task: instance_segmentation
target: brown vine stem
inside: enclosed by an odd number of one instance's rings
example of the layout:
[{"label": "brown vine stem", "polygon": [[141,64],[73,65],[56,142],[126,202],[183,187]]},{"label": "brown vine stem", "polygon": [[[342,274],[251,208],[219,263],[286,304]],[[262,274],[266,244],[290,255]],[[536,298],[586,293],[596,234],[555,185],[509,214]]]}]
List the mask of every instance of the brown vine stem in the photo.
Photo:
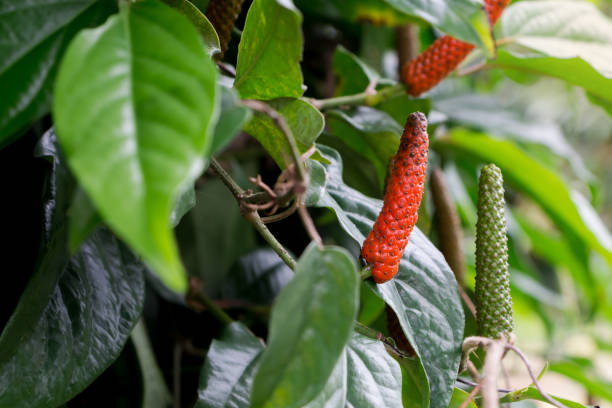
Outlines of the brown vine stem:
[{"label": "brown vine stem", "polygon": [[513,352],[517,354],[524,364],[531,378],[534,385],[538,391],[547,402],[559,408],[568,408],[567,406],[553,399],[547,392],[543,390],[527,358],[523,352],[517,347],[509,343],[505,345],[506,349],[512,350]]},{"label": "brown vine stem", "polygon": [[297,202],[298,214],[299,214],[305,229],[312,240],[316,242],[319,247],[323,247],[322,240],[308,211],[303,204],[303,197],[309,185],[309,177],[304,165],[296,142],[291,129],[283,116],[269,105],[263,102],[256,100],[243,100],[242,103],[253,110],[264,114],[271,119],[284,136],[289,146],[293,165],[296,170],[298,181],[293,187]]},{"label": "brown vine stem", "polygon": [[188,305],[197,310],[202,310],[194,305],[194,301],[197,306],[202,306],[217,318],[222,323],[225,325],[231,324],[234,320],[202,291],[201,284],[197,278],[196,279],[192,278],[189,283],[189,290],[186,296],[186,300]]},{"label": "brown vine stem", "polygon": [[481,385],[477,383],[466,399],[461,405],[459,408],[466,408],[468,405],[474,398],[480,389]]}]

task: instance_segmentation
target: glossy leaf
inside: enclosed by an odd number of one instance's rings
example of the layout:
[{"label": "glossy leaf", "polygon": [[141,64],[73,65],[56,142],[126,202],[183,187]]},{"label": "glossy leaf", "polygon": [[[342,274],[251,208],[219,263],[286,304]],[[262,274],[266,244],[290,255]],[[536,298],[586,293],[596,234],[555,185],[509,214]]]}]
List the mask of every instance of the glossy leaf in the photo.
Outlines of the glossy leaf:
[{"label": "glossy leaf", "polygon": [[93,232],[103,221],[95,207],[85,192],[82,188],[77,188],[72,200],[72,203],[69,209],[68,214],[69,246],[70,252],[74,253],[79,247]]},{"label": "glossy leaf", "polygon": [[67,50],[58,74],[54,104],[54,117],[60,142],[73,172],[109,226],[139,253],[167,286],[180,293],[186,289],[185,277],[169,222],[171,212],[177,197],[184,188],[192,183],[202,170],[211,139],[209,133],[217,118],[216,69],[205,52],[196,30],[182,15],[159,2],[148,0],[126,7],[99,28],[85,31],[78,35]]},{"label": "glossy leaf", "polygon": [[144,391],[142,408],[166,408],[173,402],[169,391],[165,383],[163,375],[157,363],[155,356],[143,319],[140,319],[134,328],[131,334],[131,338],[138,358],[143,380]]},{"label": "glossy leaf", "polygon": [[25,300],[18,303],[0,335],[0,367],[10,360],[20,345],[23,339],[31,335],[42,315],[70,258],[66,242],[68,232],[66,226],[66,213],[75,185],[74,181],[67,169],[58,147],[55,132],[51,129],[42,136],[35,149],[35,156],[47,160],[51,163],[51,170],[46,179],[47,186],[43,196],[43,232],[41,242],[41,248],[36,268],[20,298]]},{"label": "glossy leaf", "polygon": [[[527,400],[539,401],[544,402],[548,402],[540,393],[535,387],[531,386],[522,389],[511,392],[500,398],[500,403],[509,403]],[[563,404],[569,408],[588,408],[589,406],[585,405],[561,398],[554,396],[551,397]]]},{"label": "glossy leaf", "polygon": [[469,408],[478,408],[478,407],[473,400],[465,405],[465,401],[469,398],[469,394],[461,389],[455,388],[452,395],[450,403],[448,408],[458,408],[462,407]]},{"label": "glossy leaf", "polygon": [[[237,321],[226,327],[220,340],[213,340],[208,352],[206,360],[202,369],[198,394],[198,401],[195,408],[249,407],[248,397],[254,373],[253,368],[264,347],[263,342],[252,334],[245,326]],[[242,383],[248,384],[247,393],[243,395],[240,391]]]},{"label": "glossy leaf", "polygon": [[369,85],[376,82],[380,79],[380,75],[373,69],[355,55],[346,49],[342,45],[338,45],[334,52],[332,62],[332,68],[338,80],[335,91],[337,96],[354,94],[364,92]]},{"label": "glossy leaf", "polygon": [[[297,143],[300,152],[304,152],[310,148],[323,130],[324,124],[323,115],[308,102],[298,99],[283,98],[267,102],[287,121]],[[261,113],[256,113],[244,129],[248,133],[257,139],[274,159],[280,168],[285,168],[287,163],[291,163],[289,145],[285,136],[268,116]]]},{"label": "glossy leaf", "polygon": [[[144,290],[143,269],[137,258],[108,231],[103,229],[97,231],[72,258],[62,273],[44,309],[42,316],[36,322],[31,332],[21,336],[19,346],[10,352],[11,358],[0,366],[0,406],[41,407],[57,406],[67,401],[81,391],[109,366],[119,354],[140,314],[144,303]],[[29,303],[34,299],[22,296],[20,303]]]},{"label": "glossy leaf", "polygon": [[423,367],[418,358],[403,358],[399,360],[402,371],[402,402],[405,408],[427,408],[430,404],[430,392],[428,379]]},{"label": "glossy leaf", "polygon": [[584,88],[605,105],[610,103],[612,92],[612,21],[605,17],[592,3],[556,0],[515,3],[504,12],[501,19],[500,42],[507,45],[498,54],[496,64],[502,67],[525,70],[559,78]]},{"label": "glossy leaf", "polygon": [[211,56],[221,51],[220,50],[219,38],[213,26],[208,19],[199,8],[194,5],[190,0],[162,0],[167,4],[180,12],[187,17],[192,24],[196,27],[203,41],[206,53]]},{"label": "glossy leaf", "polygon": [[[418,355],[427,375],[431,392],[431,407],[445,407],[450,399],[460,357],[460,350],[463,334],[464,317],[454,276],[441,254],[417,228],[415,227],[401,262],[399,271],[394,279],[373,289],[395,310],[406,336]],[[311,160],[310,165],[313,172],[325,172],[325,185],[314,185],[310,191],[317,194],[308,194],[307,205],[332,208],[341,226],[359,245],[363,242],[382,206],[382,202],[365,196],[345,185],[342,179],[342,163],[337,152],[324,146],[318,146],[323,157],[331,163],[325,166]]]},{"label": "glossy leaf", "polygon": [[223,281],[219,289],[218,298],[226,300],[240,300],[257,304],[271,304],[276,296],[293,277],[293,272],[271,248],[259,248],[241,257],[232,267]]},{"label": "glossy leaf", "polygon": [[277,298],[272,311],[268,340],[268,346],[262,355],[254,381],[251,402],[252,407],[301,407],[319,394],[323,389],[350,336],[354,319],[357,315],[359,278],[354,259],[341,247],[329,247],[320,249],[313,243],[308,247],[300,258],[295,271],[295,276]]},{"label": "glossy leaf", "polygon": [[29,1],[31,2],[3,0],[0,4],[0,56],[0,82],[2,86],[2,96],[0,100],[0,147],[10,142],[32,121],[41,117],[49,111],[51,100],[51,90],[56,73],[58,62],[70,40],[82,28],[102,23],[105,18],[116,10],[116,2],[111,0],[77,0],[73,1],[61,0]]},{"label": "glossy leaf", "polygon": [[461,154],[488,163],[495,163],[502,171],[505,180],[516,186],[534,199],[555,222],[562,231],[569,233],[581,240],[588,246],[600,252],[612,264],[612,254],[588,227],[572,200],[572,193],[565,184],[556,174],[549,170],[508,141],[494,139],[484,134],[457,129],[444,137],[436,139],[433,145],[436,150],[452,149],[453,154]]},{"label": "glossy leaf", "polygon": [[391,157],[396,153],[403,129],[394,119],[384,112],[368,107],[358,107],[354,111],[348,112],[333,110],[328,113],[328,123],[332,133],[350,147],[370,160],[376,168],[380,185],[384,185],[384,181],[387,173],[387,166]]},{"label": "glossy leaf", "polygon": [[304,91],[300,62],[302,57],[303,40],[301,30],[302,17],[300,13],[290,0],[254,0],[249,9],[239,45],[234,86],[239,92],[242,99],[254,99],[267,100],[284,97],[301,97]]},{"label": "glossy leaf", "polygon": [[230,283],[228,273],[233,264],[242,256],[257,248],[254,228],[242,216],[233,196],[220,180],[213,179],[207,181],[196,193],[196,206],[186,216],[177,230],[177,236],[179,241],[182,258],[190,275],[199,277],[208,295],[214,297],[218,296],[220,288]]},{"label": "glossy leaf", "polygon": [[229,144],[242,128],[248,123],[252,116],[251,110],[240,104],[240,100],[235,90],[231,88],[222,85],[220,86],[221,94],[221,110],[218,121],[215,128],[213,141],[211,148],[211,155],[218,153]]}]

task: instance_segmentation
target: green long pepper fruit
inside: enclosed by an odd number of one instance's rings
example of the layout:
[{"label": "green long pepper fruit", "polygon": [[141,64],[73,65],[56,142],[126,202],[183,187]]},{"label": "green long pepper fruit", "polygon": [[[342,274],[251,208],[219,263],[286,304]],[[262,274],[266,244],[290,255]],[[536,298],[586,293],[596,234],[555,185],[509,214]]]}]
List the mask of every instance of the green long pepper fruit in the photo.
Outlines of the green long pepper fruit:
[{"label": "green long pepper fruit", "polygon": [[476,244],[476,283],[475,290],[478,331],[480,335],[491,338],[499,338],[503,335],[509,336],[513,331],[513,323],[512,300],[510,292],[509,279],[508,258],[503,180],[500,169],[492,163],[482,168],[480,175],[477,212],[478,214]]}]

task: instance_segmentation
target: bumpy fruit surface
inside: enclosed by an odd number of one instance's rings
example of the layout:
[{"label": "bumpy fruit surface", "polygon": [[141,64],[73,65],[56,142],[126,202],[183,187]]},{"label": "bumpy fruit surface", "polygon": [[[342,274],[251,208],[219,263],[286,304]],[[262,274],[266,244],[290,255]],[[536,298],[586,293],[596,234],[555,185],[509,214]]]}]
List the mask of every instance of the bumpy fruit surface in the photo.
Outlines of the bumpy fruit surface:
[{"label": "bumpy fruit surface", "polygon": [[221,52],[214,57],[220,60],[227,49],[236,20],[241,10],[244,0],[210,0],[206,10],[206,16],[214,27],[218,35],[220,44]]},{"label": "bumpy fruit surface", "polygon": [[409,116],[402,135],[398,151],[392,160],[393,164],[387,182],[382,209],[362,247],[361,256],[371,267],[373,279],[377,283],[383,283],[391,279],[397,273],[402,256],[412,230],[418,218],[418,210],[422,197],[426,173],[428,146],[427,121],[424,114],[417,112]]},{"label": "bumpy fruit surface", "polygon": [[[467,43],[448,36],[442,36],[429,46],[425,51],[405,65],[402,70],[401,79],[407,86],[407,92],[413,96],[417,96],[431,89],[452,72],[475,47],[471,44]],[[503,10],[510,0],[485,0],[485,8],[490,24],[493,26],[500,16]]]},{"label": "bumpy fruit surface", "polygon": [[504,207],[504,192],[502,175],[500,169],[493,164],[489,164],[482,169],[480,174],[477,213],[478,213],[476,245],[476,280],[475,291],[477,314],[477,322],[479,334],[491,338],[498,338],[513,332],[512,300],[510,292],[507,247],[506,225]]}]

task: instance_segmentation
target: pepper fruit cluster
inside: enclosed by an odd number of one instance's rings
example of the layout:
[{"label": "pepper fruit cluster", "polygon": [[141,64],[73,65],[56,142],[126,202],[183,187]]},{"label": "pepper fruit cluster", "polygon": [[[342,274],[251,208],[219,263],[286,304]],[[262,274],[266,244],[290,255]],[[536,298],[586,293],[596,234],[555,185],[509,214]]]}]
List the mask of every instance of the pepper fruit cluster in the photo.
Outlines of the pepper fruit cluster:
[{"label": "pepper fruit cluster", "polygon": [[370,265],[375,283],[383,283],[391,279],[397,273],[402,256],[412,230],[417,221],[419,208],[423,192],[426,174],[428,147],[427,121],[425,115],[420,112],[415,112],[408,117],[397,153],[392,159],[392,166],[388,175],[383,207],[362,247],[361,258]]},{"label": "pepper fruit cluster", "polygon": [[[407,86],[407,92],[411,95],[415,97],[427,91],[435,86],[453,71],[474,48],[474,45],[459,40],[449,36],[442,36],[433,43],[422,53],[414,59],[403,66],[402,70],[401,79]],[[510,0],[485,0],[485,10],[492,27],[500,16],[503,10]]]},{"label": "pepper fruit cluster", "polygon": [[480,335],[491,338],[497,338],[512,333],[513,329],[512,300],[510,292],[508,262],[503,180],[500,169],[493,164],[489,164],[482,169],[480,174],[477,211],[478,217],[476,231],[476,273],[475,292],[477,315],[477,327]]}]

